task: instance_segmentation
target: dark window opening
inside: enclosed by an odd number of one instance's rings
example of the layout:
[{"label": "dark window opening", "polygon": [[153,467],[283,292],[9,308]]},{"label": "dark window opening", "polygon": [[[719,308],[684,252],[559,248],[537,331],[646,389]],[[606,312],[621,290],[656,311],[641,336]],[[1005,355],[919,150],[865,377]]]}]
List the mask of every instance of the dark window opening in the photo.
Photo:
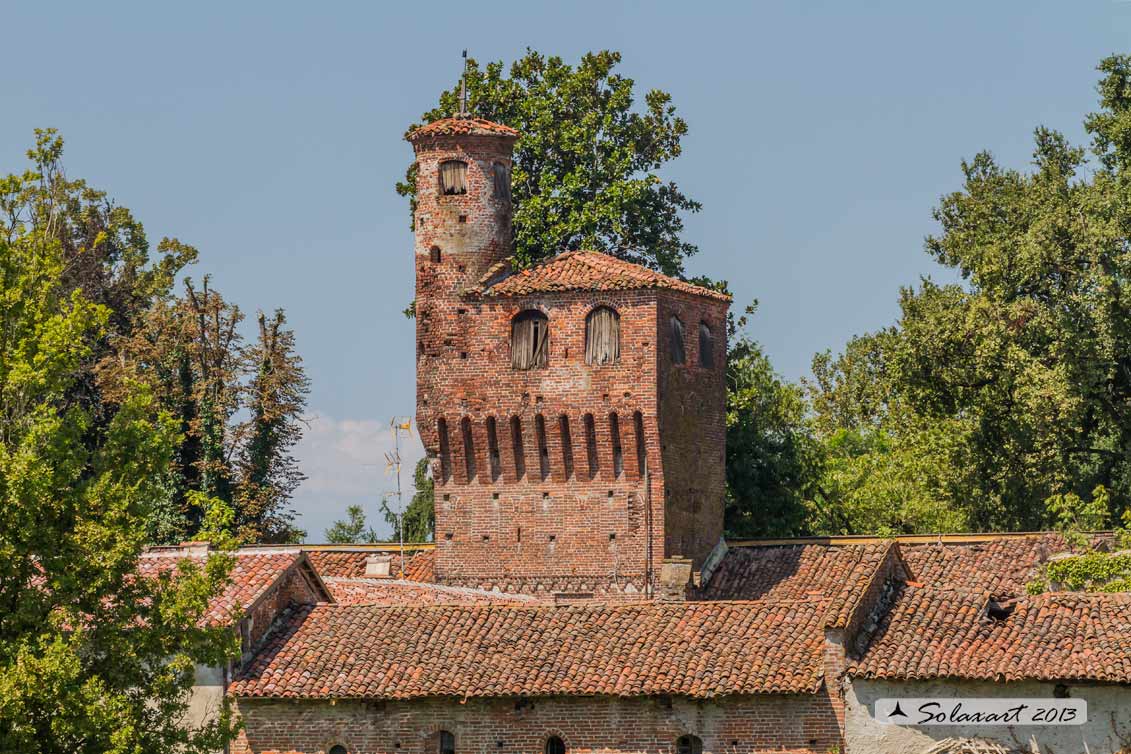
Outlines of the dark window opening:
[{"label": "dark window opening", "polygon": [[684,338],[684,329],[682,321],[677,316],[672,316],[670,320],[670,345],[673,363],[678,364],[684,364],[686,361],[686,356]]},{"label": "dark window opening", "polygon": [[518,416],[512,416],[510,423],[511,427],[511,435],[514,459],[516,478],[521,479],[525,474],[525,461],[523,437],[522,432],[521,421]]},{"label": "dark window opening", "polygon": [[710,368],[714,367],[713,348],[713,335],[709,326],[705,323],[701,322],[699,326],[699,361],[701,367]]},{"label": "dark window opening", "polygon": [[476,474],[476,467],[474,453],[474,443],[471,426],[471,422],[468,417],[464,417],[461,422],[461,427],[466,475],[468,481],[474,480]]},{"label": "dark window opening", "polygon": [[543,415],[537,414],[535,417],[535,424],[537,445],[539,453],[540,473],[541,479],[544,480],[549,476],[549,454],[546,435],[545,422]]},{"label": "dark window opening", "polygon": [[488,417],[486,423],[490,473],[492,481],[498,479],[501,471],[501,461],[498,443],[497,432],[497,423],[495,417]]},{"label": "dark window opening", "polygon": [[447,731],[440,731],[437,737],[437,754],[455,754],[455,739],[453,734]]},{"label": "dark window opening", "polygon": [[594,418],[592,414],[586,414],[584,417],[584,428],[586,439],[588,473],[590,478],[595,478],[598,472],[598,459],[596,435]]},{"label": "dark window opening", "polygon": [[433,263],[441,263],[441,249],[437,246],[432,246],[430,250],[430,261]]},{"label": "dark window opening", "polygon": [[559,418],[559,431],[561,440],[564,475],[567,479],[573,476],[573,457],[572,442],[568,416],[563,414]]},{"label": "dark window opening", "polygon": [[643,418],[641,412],[638,411],[634,413],[633,419],[637,458],[638,469],[640,474],[643,475],[647,472],[647,452]]},{"label": "dark window opening", "polygon": [[544,754],[566,754],[566,747],[564,741],[559,737],[555,735],[547,738],[544,748]]},{"label": "dark window opening", "polygon": [[493,179],[494,197],[505,200],[510,198],[510,179],[508,167],[500,162],[493,165]]},{"label": "dark window opening", "polygon": [[535,310],[527,310],[516,315],[512,323],[512,368],[523,370],[546,367],[548,358],[548,318],[542,312]]},{"label": "dark window opening", "polygon": [[692,735],[684,735],[679,738],[676,743],[676,754],[702,754],[702,742],[699,737]]},{"label": "dark window opening", "polygon": [[620,356],[619,341],[619,315],[616,311],[609,307],[602,306],[594,309],[586,316],[585,360],[588,365],[600,365],[618,362]]},{"label": "dark window opening", "polygon": [[348,754],[348,749],[344,746],[340,744],[336,744],[329,748],[328,754]]},{"label": "dark window opening", "polygon": [[623,473],[623,450],[620,437],[619,418],[615,412],[609,415],[608,420],[612,446],[613,464],[613,469],[615,477],[620,477]]},{"label": "dark window opening", "polygon": [[440,162],[439,171],[441,193],[445,195],[461,195],[467,193],[467,162],[455,160]]},{"label": "dark window opening", "polygon": [[440,418],[437,423],[437,428],[439,439],[439,444],[441,467],[441,482],[445,484],[450,480],[451,475],[450,454],[450,450],[447,424],[445,418]]}]

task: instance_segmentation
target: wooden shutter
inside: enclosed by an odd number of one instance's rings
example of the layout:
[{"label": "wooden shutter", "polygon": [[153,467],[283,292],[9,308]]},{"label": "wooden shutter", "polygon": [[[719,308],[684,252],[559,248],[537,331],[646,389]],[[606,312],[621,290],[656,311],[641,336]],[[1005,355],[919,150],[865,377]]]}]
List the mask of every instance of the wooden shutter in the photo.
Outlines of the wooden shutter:
[{"label": "wooden shutter", "polygon": [[598,365],[612,363],[619,360],[619,316],[613,309],[606,307],[600,307],[590,312],[587,318],[585,359],[586,363]]}]

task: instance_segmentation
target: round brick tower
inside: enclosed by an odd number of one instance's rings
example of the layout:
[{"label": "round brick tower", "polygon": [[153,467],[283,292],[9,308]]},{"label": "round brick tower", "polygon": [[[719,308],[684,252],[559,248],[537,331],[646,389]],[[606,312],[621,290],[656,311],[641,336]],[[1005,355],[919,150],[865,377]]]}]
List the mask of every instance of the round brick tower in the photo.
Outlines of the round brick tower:
[{"label": "round brick tower", "polygon": [[414,130],[407,137],[416,152],[416,207],[414,219],[418,306],[423,297],[436,299],[456,296],[479,280],[489,267],[512,254],[510,179],[512,151],[518,132],[505,126],[477,118],[459,117],[441,120]]}]

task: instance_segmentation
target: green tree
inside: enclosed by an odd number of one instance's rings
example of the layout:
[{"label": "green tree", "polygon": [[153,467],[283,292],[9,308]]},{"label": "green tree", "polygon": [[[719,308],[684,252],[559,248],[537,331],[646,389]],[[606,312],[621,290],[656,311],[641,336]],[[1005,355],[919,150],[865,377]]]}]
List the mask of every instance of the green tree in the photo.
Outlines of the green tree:
[{"label": "green tree", "polygon": [[[901,317],[895,329],[863,338],[832,364],[814,402],[825,437],[868,426],[888,435],[860,457],[891,470],[911,468],[911,454],[926,453],[933,467],[896,478],[892,498],[923,500],[935,509],[949,508],[969,526],[980,530],[1033,529],[1056,523],[1047,500],[1070,495],[1083,500],[1102,486],[1112,519],[1119,520],[1131,500],[1131,202],[1131,57],[1114,55],[1101,62],[1100,110],[1084,120],[1092,141],[1090,151],[1071,145],[1059,132],[1036,128],[1032,171],[1023,172],[1002,167],[985,151],[962,165],[964,186],[943,198],[934,213],[941,230],[925,240],[927,253],[962,276],[962,284],[939,285],[927,280],[901,294]],[[909,526],[935,526],[929,516]]]},{"label": "green tree", "polygon": [[326,541],[330,543],[342,544],[375,543],[381,541],[375,532],[367,523],[363,507],[359,505],[350,505],[347,509],[347,518],[343,520],[336,520],[325,532]]},{"label": "green tree", "polygon": [[152,393],[139,384],[118,402],[91,402],[82,381],[113,328],[114,313],[67,281],[67,268],[74,255],[96,254],[107,237],[97,234],[72,251],[59,236],[72,186],[58,167],[63,142],[51,131],[42,131],[29,155],[36,168],[0,179],[0,425],[0,679],[0,751],[122,753],[214,751],[231,739],[232,721],[227,712],[201,730],[181,727],[196,664],[221,665],[238,655],[234,636],[228,629],[203,627],[199,620],[230,569],[229,558],[212,558],[203,569],[184,564],[177,574],[155,579],[136,579],[151,499],[159,494],[159,479],[168,467],[177,438],[175,419],[156,410]]},{"label": "green tree", "polygon": [[[680,141],[687,131],[686,121],[676,115],[669,93],[654,89],[644,93],[642,112],[635,109],[634,81],[613,71],[622,59],[618,52],[603,51],[584,55],[576,67],[531,50],[505,70],[502,62],[489,63],[484,69],[469,59],[465,74],[470,114],[512,126],[523,134],[515,147],[512,189],[516,259],[524,266],[569,249],[594,249],[674,275],[682,274],[684,259],[698,250],[681,238],[683,213],[699,211],[700,205],[683,194],[674,182],[662,180],[656,172],[681,153]],[[460,85],[440,94],[439,105],[422,116],[425,124],[459,113]],[[410,167],[405,180],[395,187],[400,195],[415,196],[415,167]]]},{"label": "green tree", "polygon": [[434,498],[434,483],[430,474],[430,465],[428,459],[421,458],[414,469],[414,480],[415,492],[409,504],[401,517],[389,506],[387,500],[382,500],[382,512],[386,522],[392,527],[394,540],[402,540],[401,528],[403,525],[403,541],[416,543],[432,541],[435,527]]}]

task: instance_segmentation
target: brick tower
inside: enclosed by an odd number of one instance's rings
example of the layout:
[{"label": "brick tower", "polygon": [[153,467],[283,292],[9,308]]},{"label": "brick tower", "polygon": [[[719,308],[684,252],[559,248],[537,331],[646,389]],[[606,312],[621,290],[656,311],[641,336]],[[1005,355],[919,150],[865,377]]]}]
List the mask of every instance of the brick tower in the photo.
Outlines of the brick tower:
[{"label": "brick tower", "polygon": [[417,355],[417,421],[436,481],[436,580],[444,584],[579,596],[597,594],[645,596],[653,592],[663,562],[674,559],[698,569],[721,538],[725,476],[724,380],[726,296],[599,253],[569,251],[527,270],[512,270],[510,178],[512,148],[519,135],[511,128],[479,119],[460,117],[437,121],[408,134],[417,160],[415,231]]}]

